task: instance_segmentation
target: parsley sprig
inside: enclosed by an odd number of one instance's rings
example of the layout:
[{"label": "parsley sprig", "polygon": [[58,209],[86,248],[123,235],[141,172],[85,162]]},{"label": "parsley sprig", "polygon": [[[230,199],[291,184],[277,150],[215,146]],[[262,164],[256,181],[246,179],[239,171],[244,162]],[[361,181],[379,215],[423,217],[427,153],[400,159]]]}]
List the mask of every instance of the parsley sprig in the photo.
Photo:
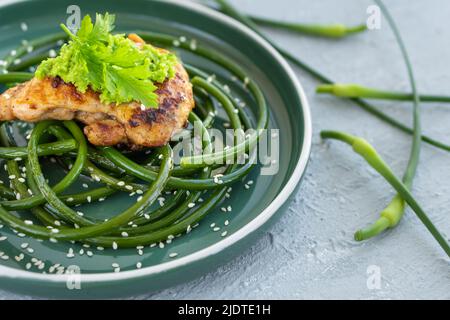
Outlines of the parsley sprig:
[{"label": "parsley sprig", "polygon": [[61,48],[60,54],[56,57],[43,61],[36,71],[36,77],[41,78],[58,76],[68,83],[72,83],[82,94],[89,88],[100,93],[100,98],[103,103],[113,103],[118,104],[136,101],[148,107],[158,107],[158,96],[155,92],[157,83],[161,83],[174,76],[174,68],[177,62],[175,55],[158,49],[148,44],[139,47],[132,41],[121,34],[113,35],[115,16],[107,13],[103,15],[96,13],[96,20],[94,25],[89,15],[85,16],[77,33],[73,34],[65,25],[61,25],[62,29],[68,34],[70,41]]}]

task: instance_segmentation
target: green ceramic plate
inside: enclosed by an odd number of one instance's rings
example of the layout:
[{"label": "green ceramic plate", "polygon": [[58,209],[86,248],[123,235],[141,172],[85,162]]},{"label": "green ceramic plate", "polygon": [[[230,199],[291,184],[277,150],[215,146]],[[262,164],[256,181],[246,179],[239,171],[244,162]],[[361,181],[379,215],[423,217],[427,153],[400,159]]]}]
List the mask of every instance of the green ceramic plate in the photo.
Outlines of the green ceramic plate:
[{"label": "green ceramic plate", "polygon": [[[0,259],[0,288],[35,295],[66,297],[98,297],[121,296],[156,290],[191,279],[209,271],[239,254],[273,221],[276,214],[285,210],[303,175],[309,156],[311,141],[311,126],[309,108],[303,91],[290,67],[273,48],[249,29],[225,16],[201,6],[187,1],[173,1],[51,0],[35,0],[31,1],[14,1],[0,8],[0,50],[1,56],[13,49],[24,39],[28,40],[57,31],[59,23],[65,22],[67,6],[74,4],[80,6],[82,15],[108,11],[117,14],[118,30],[139,30],[160,31],[189,38],[218,50],[231,58],[247,72],[249,76],[258,82],[267,97],[271,113],[270,128],[279,128],[280,146],[279,172],[275,175],[265,176],[260,175],[260,168],[256,168],[247,179],[255,182],[248,191],[243,183],[235,185],[230,199],[226,199],[223,206],[232,206],[232,212],[224,213],[219,208],[213,212],[191,233],[175,240],[164,248],[144,248],[144,255],[138,255],[136,249],[98,251],[93,249],[94,257],[78,254],[72,260],[65,257],[69,246],[79,250],[83,247],[64,243],[38,242],[32,239],[20,238],[5,227],[0,230],[0,235],[7,236],[6,240],[0,241],[0,251],[9,256],[8,260]],[[122,194],[82,210],[106,217],[119,211],[130,203],[130,197]],[[78,266],[82,273],[71,280],[81,280],[81,290],[69,290],[67,286],[68,275],[48,274],[49,267],[57,263],[66,266]],[[184,61],[201,65],[205,69],[226,79],[233,85],[231,78],[214,66],[191,55],[179,52]],[[20,245],[26,241],[34,251],[28,252],[23,260],[18,263],[13,257],[24,251]],[[34,256],[45,263],[43,270],[33,266],[28,271],[25,267]],[[114,273],[111,265],[115,262],[121,266],[121,273]],[[221,226],[221,232],[212,232],[211,222]],[[142,269],[136,269],[136,262],[142,262]],[[168,256],[173,252],[179,253],[175,259]],[[29,27],[25,32],[21,26],[23,22]],[[222,238],[220,233],[226,230],[228,235]],[[224,226],[225,219],[230,221],[229,226]],[[20,129],[14,133],[20,135]]]}]

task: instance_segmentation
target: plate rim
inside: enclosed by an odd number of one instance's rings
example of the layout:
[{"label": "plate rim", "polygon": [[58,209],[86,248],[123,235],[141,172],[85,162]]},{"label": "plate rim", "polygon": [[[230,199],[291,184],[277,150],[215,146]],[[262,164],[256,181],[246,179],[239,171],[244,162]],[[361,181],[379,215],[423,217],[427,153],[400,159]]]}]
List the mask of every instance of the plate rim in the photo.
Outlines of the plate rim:
[{"label": "plate rim", "polygon": [[[90,274],[80,274],[80,279],[82,283],[115,282],[155,275],[160,273],[167,272],[192,263],[203,260],[232,246],[259,229],[284,205],[303,177],[308,162],[310,157],[312,141],[312,125],[310,107],[304,89],[292,68],[276,49],[255,32],[243,24],[221,13],[193,1],[173,0],[165,0],[169,2],[193,10],[218,20],[240,30],[253,39],[266,49],[285,71],[296,90],[302,105],[304,133],[304,139],[299,158],[293,172],[283,188],[268,206],[263,210],[252,220],[231,235],[203,249],[172,261],[165,262],[154,266],[145,267],[141,269],[124,271],[118,273],[110,272]],[[0,279],[13,279],[43,281],[56,284],[67,282],[67,274],[42,274],[0,265]],[[25,2],[28,0],[7,0],[0,4],[0,8],[15,3]]]}]

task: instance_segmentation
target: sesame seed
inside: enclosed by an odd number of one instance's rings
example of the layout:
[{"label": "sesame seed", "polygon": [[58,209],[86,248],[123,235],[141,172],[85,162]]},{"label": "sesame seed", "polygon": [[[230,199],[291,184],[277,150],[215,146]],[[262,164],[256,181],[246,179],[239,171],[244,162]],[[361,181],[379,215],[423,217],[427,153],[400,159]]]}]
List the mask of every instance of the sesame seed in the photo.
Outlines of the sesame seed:
[{"label": "sesame seed", "polygon": [[125,189],[129,190],[133,190],[133,187],[129,185],[127,185],[126,184]]},{"label": "sesame seed", "polygon": [[174,257],[178,256],[178,253],[170,253],[169,256],[170,258],[174,258]]},{"label": "sesame seed", "polygon": [[142,264],[143,263],[140,262],[136,263],[136,267],[137,269],[141,269],[142,268]]},{"label": "sesame seed", "polygon": [[92,198],[91,196],[87,196],[87,200],[89,204],[90,202],[91,204]]},{"label": "sesame seed", "polygon": [[221,236],[224,237],[227,235],[227,231],[225,231],[221,233]]},{"label": "sesame seed", "polygon": [[88,184],[84,183],[82,185],[83,188],[89,188]]},{"label": "sesame seed", "polygon": [[66,255],[67,258],[71,258],[75,257],[75,255],[72,248],[69,248],[69,250],[67,254]]},{"label": "sesame seed", "polygon": [[23,243],[19,246],[23,249],[25,249],[30,245],[27,243]]},{"label": "sesame seed", "polygon": [[190,44],[190,49],[193,51],[197,50],[197,42],[195,39],[191,41]]},{"label": "sesame seed", "polygon": [[8,178],[12,180],[16,178],[16,176],[14,175],[10,175]]},{"label": "sesame seed", "polygon": [[188,206],[188,208],[191,208],[195,207],[195,203],[189,203]]},{"label": "sesame seed", "polygon": [[55,50],[54,49],[50,49],[52,50],[49,50],[48,55],[49,53],[49,57],[53,58],[56,57],[57,54]]},{"label": "sesame seed", "polygon": [[220,230],[220,227],[217,227],[213,228],[213,231],[216,232]]},{"label": "sesame seed", "polygon": [[229,220],[226,220],[224,223],[225,226],[228,226],[229,224]]},{"label": "sesame seed", "polygon": [[142,201],[143,197],[141,196],[139,196],[136,201],[138,202]]},{"label": "sesame seed", "polygon": [[122,232],[121,235],[123,237],[128,237],[128,233],[126,232]]},{"label": "sesame seed", "polygon": [[30,220],[24,220],[24,223],[27,225],[33,225],[33,222]]},{"label": "sesame seed", "polygon": [[125,186],[125,182],[124,181],[120,181],[116,184],[119,186]]},{"label": "sesame seed", "polygon": [[28,30],[28,25],[24,22],[23,21],[20,25],[21,30],[25,32]]},{"label": "sesame seed", "polygon": [[3,241],[7,239],[7,237],[5,236],[1,236],[0,239],[0,241]]},{"label": "sesame seed", "polygon": [[115,242],[113,242],[112,245],[113,250],[117,250],[118,248],[118,244]]},{"label": "sesame seed", "polygon": [[159,246],[161,249],[165,247],[164,243],[162,241],[161,243],[160,241]]},{"label": "sesame seed", "polygon": [[141,104],[140,107],[141,110],[144,111],[146,110],[146,106],[143,104]]}]

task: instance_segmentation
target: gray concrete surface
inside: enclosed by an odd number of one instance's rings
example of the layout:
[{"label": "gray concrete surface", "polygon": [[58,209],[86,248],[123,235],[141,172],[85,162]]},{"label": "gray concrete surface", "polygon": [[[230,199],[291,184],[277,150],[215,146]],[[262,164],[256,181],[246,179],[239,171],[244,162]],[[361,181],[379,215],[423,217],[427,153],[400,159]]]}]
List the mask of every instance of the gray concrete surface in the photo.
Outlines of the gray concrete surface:
[{"label": "gray concrete surface", "polygon": [[[315,95],[314,90],[317,82],[301,71],[295,69],[311,102],[314,132],[312,158],[303,184],[287,214],[254,246],[236,259],[197,280],[156,293],[132,297],[136,299],[321,299],[325,298],[338,299],[395,299],[408,298],[437,299],[450,298],[450,285],[449,260],[410,209],[401,223],[396,229],[368,242],[357,243],[352,240],[353,231],[375,219],[394,193],[385,182],[346,146],[339,143],[322,143],[318,135],[321,129],[338,129],[363,136],[374,144],[399,175],[403,172],[408,158],[411,138],[374,118],[347,101]],[[383,20],[381,29],[339,41],[300,37],[281,31],[266,30],[273,40],[340,82],[355,82],[387,89],[408,90],[409,86],[405,68],[397,46],[387,24]],[[420,91],[431,93],[450,93],[450,30],[447,25],[450,2],[443,0],[418,1],[396,0],[387,3],[403,35],[413,63]],[[358,24],[366,19],[366,8],[373,2],[364,0],[324,0],[318,1],[296,0],[233,0],[241,10],[256,14],[291,21]],[[414,193],[433,220],[446,234],[450,234],[450,183],[449,154],[424,144],[419,171],[415,182]],[[450,112],[447,106],[436,104],[423,104],[423,130],[433,137],[450,142],[449,131]],[[376,103],[404,123],[411,123],[410,103]],[[367,285],[370,270],[380,270],[380,288]],[[0,298],[29,298],[0,291]]]}]

